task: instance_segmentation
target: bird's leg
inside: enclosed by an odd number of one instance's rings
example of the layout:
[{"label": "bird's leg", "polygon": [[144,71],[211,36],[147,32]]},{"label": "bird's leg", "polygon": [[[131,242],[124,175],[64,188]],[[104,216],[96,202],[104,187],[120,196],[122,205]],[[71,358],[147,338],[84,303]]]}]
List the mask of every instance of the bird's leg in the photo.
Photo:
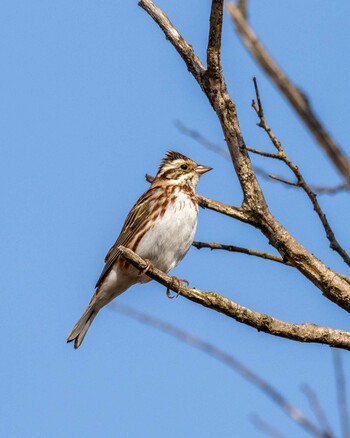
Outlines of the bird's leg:
[{"label": "bird's leg", "polygon": [[169,287],[167,287],[166,292],[167,297],[170,299],[177,298],[179,295],[184,283],[188,286],[189,284],[188,280],[184,279],[180,279],[174,276],[171,278],[178,283],[178,291],[175,296],[171,294],[171,291]]}]

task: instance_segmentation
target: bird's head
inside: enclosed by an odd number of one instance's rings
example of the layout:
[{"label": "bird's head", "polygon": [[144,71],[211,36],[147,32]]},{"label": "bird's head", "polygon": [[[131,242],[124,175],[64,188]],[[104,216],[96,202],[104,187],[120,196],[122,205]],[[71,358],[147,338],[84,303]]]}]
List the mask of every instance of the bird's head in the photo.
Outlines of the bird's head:
[{"label": "bird's head", "polygon": [[213,169],[207,166],[197,164],[196,162],[180,153],[172,151],[168,151],[163,159],[160,164],[159,170],[156,178],[164,178],[173,182],[178,183],[185,183],[190,184],[194,189],[198,182],[201,175]]}]

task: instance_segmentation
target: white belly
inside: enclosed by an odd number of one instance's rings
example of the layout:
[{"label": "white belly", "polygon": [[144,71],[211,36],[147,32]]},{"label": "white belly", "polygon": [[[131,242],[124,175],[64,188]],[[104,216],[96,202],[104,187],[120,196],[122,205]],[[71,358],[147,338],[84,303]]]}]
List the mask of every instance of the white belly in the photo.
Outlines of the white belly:
[{"label": "white belly", "polygon": [[142,258],[150,260],[152,264],[164,272],[168,272],[176,266],[183,258],[189,249],[193,241],[197,225],[198,212],[198,208],[186,194],[179,192],[175,205],[169,205],[163,217],[157,219],[155,226],[147,232],[141,240],[136,251]]}]

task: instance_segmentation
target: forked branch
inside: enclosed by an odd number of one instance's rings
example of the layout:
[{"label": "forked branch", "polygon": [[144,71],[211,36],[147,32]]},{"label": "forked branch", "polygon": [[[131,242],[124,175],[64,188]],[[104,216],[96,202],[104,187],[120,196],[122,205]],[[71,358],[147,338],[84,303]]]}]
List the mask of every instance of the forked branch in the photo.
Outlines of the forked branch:
[{"label": "forked branch", "polygon": [[295,176],[297,181],[297,185],[302,188],[309,198],[312,204],[314,209],[320,220],[330,243],[330,247],[338,253],[343,259],[346,264],[350,267],[350,258],[346,251],[342,247],[337,240],[333,231],[317,199],[317,197],[306,182],[299,169],[287,156],[281,143],[273,132],[269,125],[267,124],[256,78],[253,78],[257,102],[253,100],[252,105],[260,120],[258,124],[267,134],[277,151],[276,155],[271,154],[271,158],[277,158],[285,163]]}]

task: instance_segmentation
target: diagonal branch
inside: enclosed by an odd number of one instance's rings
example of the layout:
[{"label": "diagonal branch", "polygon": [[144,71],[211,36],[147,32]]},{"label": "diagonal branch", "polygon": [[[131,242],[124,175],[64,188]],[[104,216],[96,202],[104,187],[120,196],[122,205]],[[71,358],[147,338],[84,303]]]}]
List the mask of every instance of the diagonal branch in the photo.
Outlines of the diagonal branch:
[{"label": "diagonal branch", "polygon": [[288,262],[285,262],[282,258],[268,253],[237,246],[221,244],[213,242],[209,243],[201,242],[194,241],[191,245],[198,249],[207,248],[214,250],[225,250],[231,252],[237,252],[273,261],[283,264],[291,266]]},{"label": "diagonal branch", "polygon": [[326,438],[326,435],[295,406],[288,401],[279,391],[268,382],[259,376],[232,355],[225,352],[214,345],[195,336],[169,323],[124,305],[118,301],[112,303],[109,307],[114,310],[130,317],[137,321],[157,329],[191,346],[196,348],[223,363],[241,375],[246,380],[252,384],[269,398],[290,418],[294,421],[301,427],[315,436]]},{"label": "diagonal branch", "polygon": [[286,436],[282,433],[275,427],[268,423],[257,414],[253,413],[250,418],[250,419],[252,423],[256,428],[258,430],[262,432],[267,436],[271,438],[286,438]]},{"label": "diagonal branch", "polygon": [[308,401],[311,409],[318,421],[321,428],[327,433],[329,437],[335,436],[331,429],[329,424],[325,413],[320,403],[316,394],[309,385],[305,384],[301,388]]},{"label": "diagonal branch", "polygon": [[272,58],[260,41],[244,17],[238,5],[229,2],[226,6],[231,17],[235,24],[237,32],[246,47],[256,61],[284,95],[307,127],[311,133],[338,170],[349,188],[350,186],[350,164],[349,160],[341,149],[327,131],[311,107],[309,101],[305,96],[291,81]]},{"label": "diagonal branch", "polygon": [[239,322],[247,325],[269,334],[301,342],[308,342],[324,344],[337,348],[345,349],[350,351],[350,333],[341,330],[324,327],[309,323],[299,324],[293,324],[285,322],[264,314],[251,310],[236,303],[214,292],[205,292],[179,284],[177,279],[166,274],[148,263],[131,250],[120,245],[119,249],[122,255],[128,262],[139,270],[148,270],[146,275],[186,298],[203,306],[221,313]]},{"label": "diagonal branch", "polygon": [[330,247],[334,250],[343,258],[344,262],[350,266],[350,257],[338,242],[330,225],[322,209],[321,208],[316,195],[311,189],[306,182],[298,168],[288,157],[285,152],[281,143],[277,138],[266,121],[256,78],[254,76],[253,80],[256,94],[257,102],[253,101],[252,105],[259,118],[260,122],[258,124],[267,134],[277,151],[277,154],[280,160],[284,162],[294,174],[297,180],[297,185],[303,189],[309,198],[312,204],[314,209],[320,220],[330,243]]}]

